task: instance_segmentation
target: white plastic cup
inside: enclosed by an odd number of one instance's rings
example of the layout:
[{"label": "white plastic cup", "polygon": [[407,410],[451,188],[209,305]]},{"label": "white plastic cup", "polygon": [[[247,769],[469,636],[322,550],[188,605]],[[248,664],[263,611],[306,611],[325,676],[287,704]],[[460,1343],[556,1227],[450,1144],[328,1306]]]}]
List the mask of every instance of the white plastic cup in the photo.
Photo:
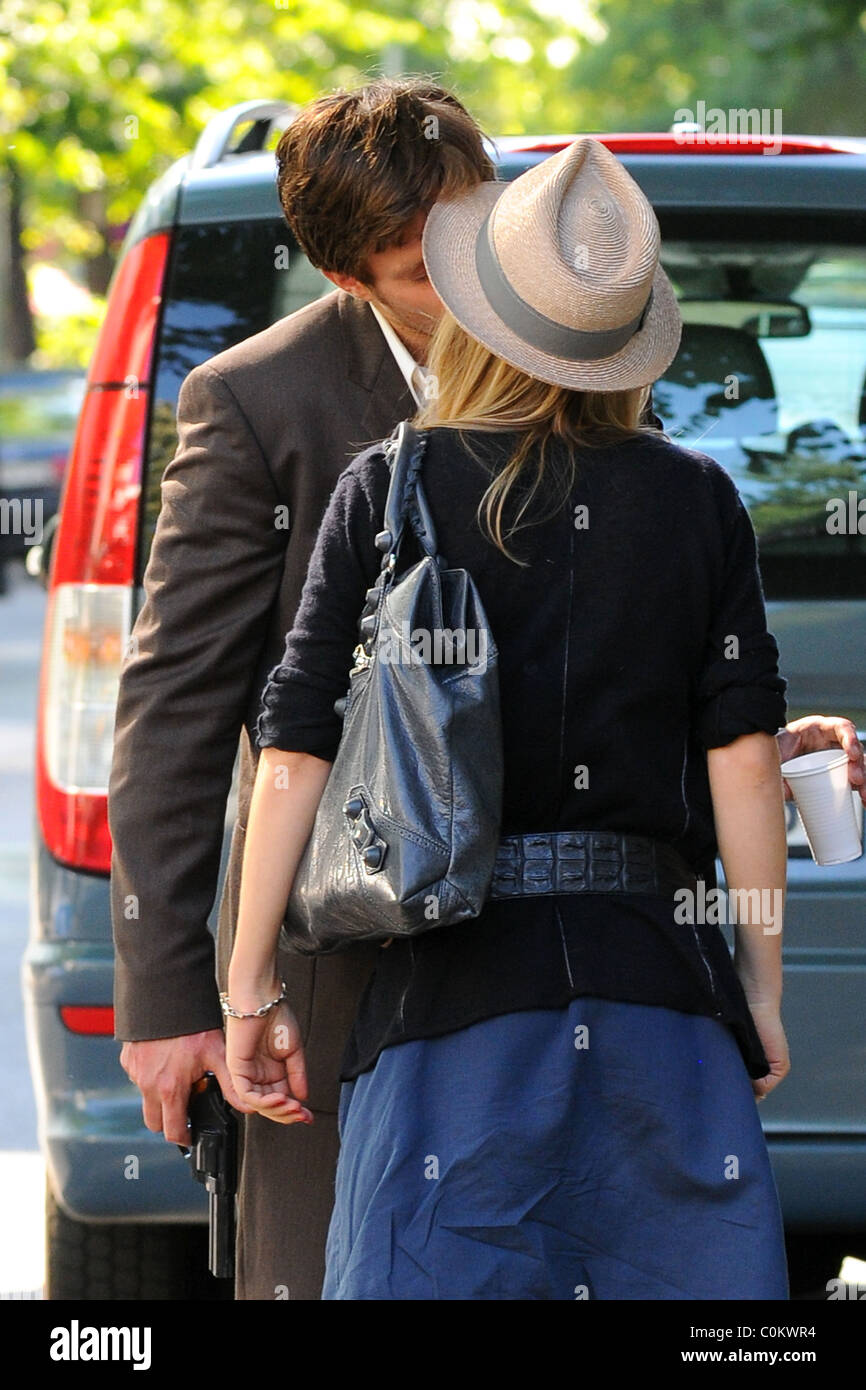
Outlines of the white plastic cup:
[{"label": "white plastic cup", "polygon": [[782,763],[781,772],[791,789],[814,861],[821,866],[850,862],[862,855],[862,805],[858,793],[853,793],[848,780],[848,758],[845,750],[831,749],[802,755]]}]

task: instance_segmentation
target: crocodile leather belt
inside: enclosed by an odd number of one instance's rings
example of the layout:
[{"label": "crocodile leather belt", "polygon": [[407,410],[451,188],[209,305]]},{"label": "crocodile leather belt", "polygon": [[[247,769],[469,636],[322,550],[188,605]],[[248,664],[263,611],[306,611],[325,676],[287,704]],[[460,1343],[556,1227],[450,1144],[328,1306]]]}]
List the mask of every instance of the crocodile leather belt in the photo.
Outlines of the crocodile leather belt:
[{"label": "crocodile leather belt", "polygon": [[649,837],[599,830],[576,831],[542,832],[503,838],[500,842],[488,896],[493,899],[581,892],[588,893],[606,892],[668,895],[683,887],[696,891],[697,875],[673,846]]}]

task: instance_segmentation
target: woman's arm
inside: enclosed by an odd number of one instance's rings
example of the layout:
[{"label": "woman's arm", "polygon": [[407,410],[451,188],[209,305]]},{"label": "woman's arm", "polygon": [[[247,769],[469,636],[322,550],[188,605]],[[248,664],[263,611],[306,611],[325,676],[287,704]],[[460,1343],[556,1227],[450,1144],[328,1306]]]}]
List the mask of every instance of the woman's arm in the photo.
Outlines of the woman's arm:
[{"label": "woman's arm", "polygon": [[[256,729],[256,740],[261,750],[246,832],[235,943],[227,975],[230,1005],[245,1014],[278,997],[281,990],[276,965],[278,936],[296,869],[311,833],[318,805],[342,736],[342,721],[335,711],[335,701],[346,694],[366,591],[378,576],[382,558],[373,540],[381,526],[390,475],[380,446],[372,446],[339,477],[322,520],[292,630],[287,635],[283,660],[270,672]],[[235,1089],[252,1108],[281,1123],[312,1122],[312,1114],[299,1104],[308,1094],[300,1028],[285,1002],[259,1019],[227,1020],[227,1058]]]},{"label": "woman's arm", "polygon": [[233,1007],[245,1013],[256,1008],[280,992],[276,966],[277,940],[296,869],[307,843],[332,764],[310,754],[267,747],[261,750],[249,813],[242,866],[238,919],[228,976],[228,991]]},{"label": "woman's arm", "polygon": [[[261,751],[251,802],[243,857],[238,919],[228,976],[228,994],[231,1007],[245,1014],[278,997],[281,992],[276,963],[278,935],[295,873],[308,840],[332,763],[306,753],[285,751],[269,746]],[[245,1104],[279,1123],[312,1122],[312,1113],[300,1103],[308,1097],[306,1071],[300,1031],[293,1012],[283,1003],[260,1018],[226,1019],[226,1058],[234,1087]]]},{"label": "woman's arm", "polygon": [[737,914],[734,963],[771,1067],[769,1076],[753,1083],[757,1096],[762,1097],[786,1075],[790,1068],[787,1045],[779,1016],[782,991],[782,925],[786,890],[787,846],[779,752],[775,737],[762,731],[738,737],[728,744],[707,749],[707,760],[717,839],[729,894],[736,889]]}]

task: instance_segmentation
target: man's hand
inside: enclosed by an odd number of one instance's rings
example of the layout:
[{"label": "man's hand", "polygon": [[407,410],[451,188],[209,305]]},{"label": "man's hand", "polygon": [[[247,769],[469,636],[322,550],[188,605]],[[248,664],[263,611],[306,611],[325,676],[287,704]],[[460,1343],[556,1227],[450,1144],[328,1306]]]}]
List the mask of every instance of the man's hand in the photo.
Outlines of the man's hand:
[{"label": "man's hand", "polygon": [[[807,753],[838,747],[846,751],[849,761],[849,782],[852,788],[858,791],[862,802],[866,806],[866,773],[864,769],[864,750],[857,737],[855,725],[847,718],[830,716],[807,716],[790,723],[776,735],[782,762]],[[790,788],[783,778],[786,800],[791,798]]]},{"label": "man's hand", "polygon": [[189,1142],[187,1119],[189,1097],[192,1085],[208,1071],[214,1072],[227,1102],[242,1113],[251,1113],[249,1106],[244,1104],[237,1095],[226,1063],[225,1038],[221,1028],[173,1038],[125,1042],[119,1059],[123,1068],[142,1093],[144,1123],[151,1132],[163,1132],[167,1141],[183,1145]]}]

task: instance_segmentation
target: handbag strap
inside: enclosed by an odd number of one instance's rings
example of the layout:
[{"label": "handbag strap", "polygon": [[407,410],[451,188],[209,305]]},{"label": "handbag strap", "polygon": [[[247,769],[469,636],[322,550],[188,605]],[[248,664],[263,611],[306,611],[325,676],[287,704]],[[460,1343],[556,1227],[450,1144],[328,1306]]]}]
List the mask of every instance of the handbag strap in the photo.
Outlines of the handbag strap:
[{"label": "handbag strap", "polygon": [[[399,424],[386,442],[385,457],[391,472],[391,477],[385,507],[383,530],[376,535],[374,543],[383,554],[379,577],[374,585],[367,590],[365,605],[358,623],[360,642],[355,646],[353,666],[350,675],[369,665],[373,646],[378,628],[380,603],[393,578],[399,550],[409,524],[424,552],[436,560],[440,569],[446,567],[446,561],[436,553],[436,534],[429,508],[418,476],[426,447],[426,437],[406,420]],[[346,710],[346,696],[335,701],[334,710],[343,718]]]},{"label": "handbag strap", "polygon": [[375,545],[384,552],[383,568],[389,565],[392,556],[396,559],[408,522],[424,552],[435,558],[437,554],[437,542],[435,528],[419,475],[426,447],[426,435],[419,432],[407,419],[398,425],[386,444],[385,457],[391,472],[391,480],[385,506],[383,530],[377,535]]}]

